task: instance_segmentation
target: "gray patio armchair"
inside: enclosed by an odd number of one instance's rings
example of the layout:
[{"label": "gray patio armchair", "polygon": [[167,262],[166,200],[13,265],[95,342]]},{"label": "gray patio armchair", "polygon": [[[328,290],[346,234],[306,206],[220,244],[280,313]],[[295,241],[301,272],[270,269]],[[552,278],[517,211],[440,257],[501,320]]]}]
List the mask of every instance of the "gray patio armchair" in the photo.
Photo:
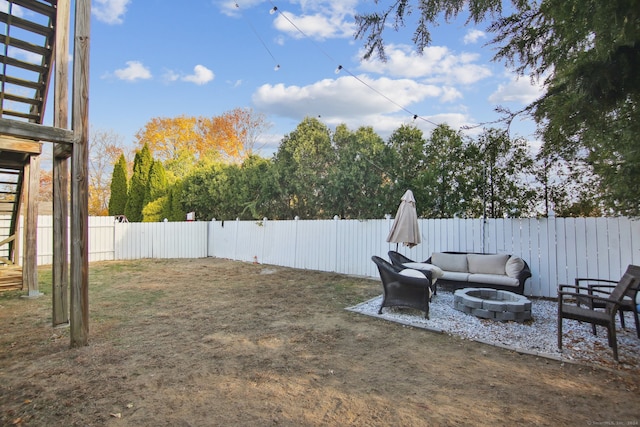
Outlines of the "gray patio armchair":
[{"label": "gray patio armchair", "polygon": [[563,319],[571,319],[592,324],[594,326],[603,326],[607,328],[608,336],[608,345],[612,348],[614,360],[618,361],[618,354],[615,317],[631,289],[638,288],[640,280],[640,266],[630,265],[620,280],[608,294],[596,294],[589,286],[563,285],[558,285],[558,348],[562,350],[562,327]]},{"label": "gray patio armchair", "polygon": [[425,318],[429,319],[429,304],[431,292],[430,288],[431,278],[429,272],[423,272],[419,275],[407,275],[418,271],[398,267],[377,256],[372,256],[372,260],[376,265],[378,269],[383,287],[383,299],[377,314],[382,314],[382,308],[396,306],[414,308],[425,312]]},{"label": "gray patio armchair", "polygon": [[[422,269],[414,266],[408,267],[404,266],[404,264],[424,264],[427,262],[418,262],[411,259],[396,251],[392,250],[388,252],[388,256],[392,264],[397,267],[402,268],[410,268],[415,269],[425,274],[431,274],[428,269]],[[437,295],[437,287],[436,282],[432,280],[431,286],[432,295]]]}]

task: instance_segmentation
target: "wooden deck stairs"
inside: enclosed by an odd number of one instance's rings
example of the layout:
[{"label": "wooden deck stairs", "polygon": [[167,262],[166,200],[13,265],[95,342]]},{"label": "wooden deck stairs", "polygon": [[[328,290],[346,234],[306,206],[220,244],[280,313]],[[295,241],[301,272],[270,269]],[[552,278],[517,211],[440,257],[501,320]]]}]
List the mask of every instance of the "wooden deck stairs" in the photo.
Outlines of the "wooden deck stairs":
[{"label": "wooden deck stairs", "polygon": [[[50,78],[52,72],[58,0],[6,0],[4,8],[0,9],[0,120],[10,119],[13,126],[18,126],[22,123],[42,124]],[[32,157],[41,154],[41,144],[39,140],[5,135],[0,135],[0,290],[23,289],[22,268],[18,266],[18,244],[19,222],[23,192],[27,192],[25,171],[29,170]],[[37,174],[39,170],[32,170]]]},{"label": "wooden deck stairs", "polygon": [[0,248],[0,291],[23,289],[22,268],[16,263],[17,247],[16,235],[17,237],[20,203],[23,184],[24,170],[6,169],[0,168],[0,219]]}]

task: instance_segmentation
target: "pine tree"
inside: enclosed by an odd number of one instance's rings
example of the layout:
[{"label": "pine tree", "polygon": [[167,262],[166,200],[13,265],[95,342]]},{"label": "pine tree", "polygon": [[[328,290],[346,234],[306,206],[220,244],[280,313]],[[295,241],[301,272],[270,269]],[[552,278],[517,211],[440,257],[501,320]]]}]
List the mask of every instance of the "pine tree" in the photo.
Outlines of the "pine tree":
[{"label": "pine tree", "polygon": [[153,160],[148,146],[145,144],[141,150],[136,152],[134,160],[133,173],[130,184],[125,210],[125,214],[130,222],[138,222],[142,221],[142,210],[144,206],[144,202],[149,178],[149,173]]},{"label": "pine tree", "polygon": [[166,173],[161,161],[157,160],[154,160],[151,165],[144,201],[144,206],[152,202],[161,197],[165,196],[167,192],[167,182]]},{"label": "pine tree", "polygon": [[110,187],[110,196],[108,208],[108,213],[112,216],[125,214],[125,209],[127,201],[127,192],[128,188],[127,175],[127,164],[124,156],[122,153],[114,166]]},{"label": "pine tree", "polygon": [[169,194],[168,208],[168,212],[166,217],[171,221],[185,221],[186,217],[186,213],[181,201],[183,185],[182,186],[182,181],[177,181],[171,188]]}]

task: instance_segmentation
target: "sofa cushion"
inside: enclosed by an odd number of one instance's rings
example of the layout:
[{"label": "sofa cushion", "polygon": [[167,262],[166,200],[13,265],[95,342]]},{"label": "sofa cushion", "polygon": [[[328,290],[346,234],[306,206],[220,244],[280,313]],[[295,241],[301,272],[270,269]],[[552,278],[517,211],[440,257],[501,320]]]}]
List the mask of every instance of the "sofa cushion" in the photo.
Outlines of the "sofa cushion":
[{"label": "sofa cushion", "polygon": [[426,263],[409,262],[411,263],[404,263],[403,266],[409,268],[419,270],[426,270],[431,272],[432,279],[434,280],[443,276],[443,272],[442,269],[435,265]]},{"label": "sofa cushion", "polygon": [[477,273],[480,274],[487,274],[506,275],[505,267],[510,255],[504,254],[467,254],[468,262],[468,271],[473,274]]},{"label": "sofa cushion", "polygon": [[468,272],[467,259],[467,254],[450,254],[438,252],[434,252],[431,257],[431,263],[437,266],[445,271],[458,272]]},{"label": "sofa cushion", "polygon": [[404,276],[420,278],[425,279],[427,278],[423,273],[417,270],[409,268],[400,271],[399,274]]},{"label": "sofa cushion", "polygon": [[520,257],[511,256],[507,262],[505,268],[507,276],[513,278],[517,278],[520,272],[524,269],[525,265],[524,261]]},{"label": "sofa cushion", "polygon": [[444,271],[443,270],[443,275],[441,279],[442,280],[446,280],[464,282],[468,281],[469,273],[458,272]]},{"label": "sofa cushion", "polygon": [[489,285],[493,285],[510,286],[516,287],[519,285],[519,281],[517,279],[509,277],[505,275],[485,274],[469,274],[468,280],[469,282],[482,283]]},{"label": "sofa cushion", "polygon": [[[409,268],[400,271],[399,274],[404,276],[420,278],[427,280],[428,280],[426,276],[421,272],[417,270]],[[428,291],[429,295],[429,299],[431,299],[433,292],[431,288],[429,286]]]}]

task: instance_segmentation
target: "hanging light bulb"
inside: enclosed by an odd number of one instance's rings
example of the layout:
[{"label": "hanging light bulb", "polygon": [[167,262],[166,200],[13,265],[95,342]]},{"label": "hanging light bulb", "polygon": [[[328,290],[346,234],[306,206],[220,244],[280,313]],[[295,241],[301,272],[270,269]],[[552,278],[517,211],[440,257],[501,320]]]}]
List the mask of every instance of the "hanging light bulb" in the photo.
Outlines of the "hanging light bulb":
[{"label": "hanging light bulb", "polygon": [[339,74],[340,72],[343,68],[343,66],[342,65],[338,65],[338,66],[335,70],[335,74]]},{"label": "hanging light bulb", "polygon": [[274,71],[278,71],[280,69],[280,65],[278,64],[274,67]]},{"label": "hanging light bulb", "polygon": [[278,10],[277,6],[275,6],[271,9],[270,9],[269,13],[272,15]]}]

